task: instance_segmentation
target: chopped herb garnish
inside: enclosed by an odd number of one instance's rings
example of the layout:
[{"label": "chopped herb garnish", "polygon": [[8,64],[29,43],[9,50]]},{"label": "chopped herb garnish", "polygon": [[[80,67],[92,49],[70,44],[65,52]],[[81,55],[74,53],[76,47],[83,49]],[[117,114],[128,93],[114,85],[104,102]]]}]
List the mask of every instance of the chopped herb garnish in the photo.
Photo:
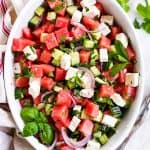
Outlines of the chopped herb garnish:
[{"label": "chopped herb garnish", "polygon": [[15,91],[15,99],[19,99],[24,98],[24,91],[25,93],[24,89],[18,88],[16,88]]},{"label": "chopped herb garnish", "polygon": [[135,28],[138,29],[142,28],[141,27],[141,26],[137,19],[135,17],[134,23],[133,23]]},{"label": "chopped herb garnish", "polygon": [[33,76],[33,75],[29,68],[25,66],[22,68],[24,78],[25,77],[29,77]]}]

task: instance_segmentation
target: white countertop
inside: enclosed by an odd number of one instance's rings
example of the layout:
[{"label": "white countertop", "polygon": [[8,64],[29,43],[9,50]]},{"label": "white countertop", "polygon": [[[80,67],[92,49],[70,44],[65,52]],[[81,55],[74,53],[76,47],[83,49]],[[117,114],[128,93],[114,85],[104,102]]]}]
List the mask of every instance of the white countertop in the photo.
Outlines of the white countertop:
[{"label": "white countertop", "polygon": [[[145,121],[145,122],[139,129],[132,137],[126,146],[124,150],[149,150],[150,148],[150,133],[149,135],[150,129],[150,117],[149,119]],[[145,89],[144,94],[144,96],[146,96],[150,94],[150,34],[145,33],[145,31],[141,30],[136,30],[136,31],[138,35],[139,41],[141,41],[142,55],[144,61],[145,81],[144,80],[145,84],[144,89]],[[138,3],[140,2],[144,2],[144,0],[130,0],[131,11],[130,11],[129,15],[132,21],[133,21],[136,16],[135,10]],[[143,98],[144,100],[144,97]]]}]

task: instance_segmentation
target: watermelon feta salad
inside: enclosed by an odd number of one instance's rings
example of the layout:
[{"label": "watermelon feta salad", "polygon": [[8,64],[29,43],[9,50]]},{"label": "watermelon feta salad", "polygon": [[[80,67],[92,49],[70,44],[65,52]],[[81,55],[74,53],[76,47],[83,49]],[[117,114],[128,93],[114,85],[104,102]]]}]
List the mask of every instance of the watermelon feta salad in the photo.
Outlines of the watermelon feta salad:
[{"label": "watermelon feta salad", "polygon": [[109,139],[116,131],[117,126],[134,100],[139,80],[139,73],[134,72],[134,66],[136,62],[136,55],[128,37],[118,25],[115,21],[113,16],[109,14],[104,10],[103,5],[95,0],[45,0],[42,5],[36,9],[34,15],[30,20],[27,27],[23,28],[21,38],[13,38],[12,50],[14,54],[15,92],[15,97],[20,103],[22,108],[21,112],[21,116],[25,124],[22,133],[23,137],[34,136],[43,144],[49,146],[49,149],[70,150],[74,150],[80,148],[87,150],[99,150],[101,146],[107,143]]}]

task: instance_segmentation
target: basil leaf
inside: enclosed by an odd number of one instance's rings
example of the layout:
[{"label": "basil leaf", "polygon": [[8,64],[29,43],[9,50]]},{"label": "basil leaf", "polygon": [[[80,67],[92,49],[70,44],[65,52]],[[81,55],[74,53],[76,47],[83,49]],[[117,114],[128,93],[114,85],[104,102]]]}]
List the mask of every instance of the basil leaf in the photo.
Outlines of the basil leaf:
[{"label": "basil leaf", "polygon": [[120,41],[116,40],[115,43],[115,47],[117,51],[118,54],[128,60],[128,55],[124,47]]},{"label": "basil leaf", "polygon": [[129,0],[117,0],[117,1],[123,9],[127,12],[130,10],[129,3],[128,5]]},{"label": "basil leaf", "polygon": [[136,29],[140,29],[141,27],[140,23],[138,22],[136,18],[135,17],[134,23],[133,21],[134,26]]},{"label": "basil leaf", "polygon": [[45,123],[39,123],[38,125],[40,134],[39,135],[41,140],[43,144],[51,144],[53,142],[54,138],[54,132],[52,128],[49,124]]},{"label": "basil leaf", "polygon": [[150,20],[144,20],[146,21],[141,24],[143,25],[141,25],[144,30],[148,33],[150,33]]},{"label": "basil leaf", "polygon": [[40,122],[47,123],[48,121],[47,117],[41,112],[39,112],[39,117],[35,120],[38,122]]},{"label": "basil leaf", "polygon": [[24,78],[25,77],[29,77],[33,76],[33,75],[29,68],[24,66],[22,69],[23,73]]},{"label": "basil leaf", "polygon": [[111,68],[110,73],[111,76],[114,76],[126,67],[127,63],[124,63],[120,64],[116,64]]},{"label": "basil leaf", "polygon": [[24,89],[16,88],[15,91],[15,99],[19,99],[24,98]]},{"label": "basil leaf", "polygon": [[33,107],[26,107],[21,110],[21,115],[22,119],[26,122],[29,122],[36,121],[36,120],[39,116],[39,112],[37,108]]},{"label": "basil leaf", "polygon": [[32,136],[38,133],[38,125],[34,122],[30,122],[28,123],[24,126],[22,134],[24,137],[31,136]]},{"label": "basil leaf", "polygon": [[137,9],[138,14],[142,17],[148,19],[150,19],[150,6],[143,6],[142,4],[138,4]]}]

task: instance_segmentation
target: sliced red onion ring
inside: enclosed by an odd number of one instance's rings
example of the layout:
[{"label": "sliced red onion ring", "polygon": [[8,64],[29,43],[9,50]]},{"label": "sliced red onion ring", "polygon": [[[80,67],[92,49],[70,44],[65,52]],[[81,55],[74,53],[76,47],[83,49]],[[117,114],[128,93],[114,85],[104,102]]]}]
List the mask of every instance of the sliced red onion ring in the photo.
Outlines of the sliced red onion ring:
[{"label": "sliced red onion ring", "polygon": [[69,138],[65,130],[65,128],[62,128],[61,131],[62,135],[64,140],[67,145],[73,148],[81,148],[86,145],[91,138],[91,135],[86,136],[86,137],[79,141],[78,142],[72,141],[73,140]]},{"label": "sliced red onion ring", "polygon": [[51,144],[48,148],[48,150],[54,150],[54,148],[57,142],[57,134],[55,134],[55,138],[52,144],[52,146]]},{"label": "sliced red onion ring", "polygon": [[56,145],[57,146],[59,146],[66,143],[63,141],[59,141],[61,142],[57,142]]},{"label": "sliced red onion ring", "polygon": [[52,93],[48,91],[44,93],[43,93],[41,97],[41,102],[43,102],[45,96],[49,95],[50,94]]},{"label": "sliced red onion ring", "polygon": [[72,25],[79,27],[79,28],[88,33],[93,33],[97,31],[91,31],[87,29],[84,25],[80,23],[72,22]]},{"label": "sliced red onion ring", "polygon": [[88,74],[89,76],[89,81],[90,87],[87,88],[95,88],[95,79],[93,73],[88,69],[84,67],[79,67],[79,71],[80,70]]},{"label": "sliced red onion ring", "polygon": [[84,47],[82,46],[78,46],[74,49],[79,50],[84,49]]},{"label": "sliced red onion ring", "polygon": [[88,36],[90,40],[94,40],[93,39],[90,33],[87,33]]}]

